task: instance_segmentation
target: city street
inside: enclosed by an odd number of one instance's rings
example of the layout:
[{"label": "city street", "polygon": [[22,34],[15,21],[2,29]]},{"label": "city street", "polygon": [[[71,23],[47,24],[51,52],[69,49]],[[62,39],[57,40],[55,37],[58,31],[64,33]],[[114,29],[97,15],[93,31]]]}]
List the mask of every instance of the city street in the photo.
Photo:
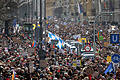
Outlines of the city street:
[{"label": "city street", "polygon": [[120,80],[120,0],[0,0],[0,80]]}]

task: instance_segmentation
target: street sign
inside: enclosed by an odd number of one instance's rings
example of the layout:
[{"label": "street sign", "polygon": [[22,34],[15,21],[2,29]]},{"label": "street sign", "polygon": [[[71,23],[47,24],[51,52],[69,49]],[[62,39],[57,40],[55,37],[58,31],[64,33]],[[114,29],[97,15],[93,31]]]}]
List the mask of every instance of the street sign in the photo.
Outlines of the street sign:
[{"label": "street sign", "polygon": [[120,55],[116,54],[114,54],[114,56],[113,54],[111,58],[114,63],[119,63],[120,61]]},{"label": "street sign", "polygon": [[86,48],[84,48],[86,52],[90,52],[91,51],[91,47],[88,45],[86,46],[84,47]]},{"label": "street sign", "polygon": [[115,43],[119,43],[119,34],[110,34],[110,43],[114,44]]}]

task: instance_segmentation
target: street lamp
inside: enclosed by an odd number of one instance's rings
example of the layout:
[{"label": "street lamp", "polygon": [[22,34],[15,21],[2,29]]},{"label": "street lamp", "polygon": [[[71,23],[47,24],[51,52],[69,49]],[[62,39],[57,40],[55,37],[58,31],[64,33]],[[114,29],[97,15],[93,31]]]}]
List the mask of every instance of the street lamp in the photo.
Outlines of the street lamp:
[{"label": "street lamp", "polygon": [[[43,56],[42,45],[43,34],[42,21],[42,0],[40,0],[40,24],[39,33],[40,35],[38,39],[39,51],[38,56],[39,54],[39,59],[41,59],[42,54]],[[40,60],[39,62],[39,68],[40,66]]]}]

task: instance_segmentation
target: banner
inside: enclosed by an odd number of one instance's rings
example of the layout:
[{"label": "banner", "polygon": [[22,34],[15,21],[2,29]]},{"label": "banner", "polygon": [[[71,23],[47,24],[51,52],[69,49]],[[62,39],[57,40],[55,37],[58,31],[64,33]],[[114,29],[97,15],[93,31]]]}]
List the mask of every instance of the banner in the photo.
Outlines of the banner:
[{"label": "banner", "polygon": [[77,34],[79,35],[73,35],[73,38],[76,39],[80,39],[81,38],[81,34]]},{"label": "banner", "polygon": [[73,60],[72,64],[73,64],[74,67],[80,66],[78,67],[82,66],[81,61],[82,60]]}]

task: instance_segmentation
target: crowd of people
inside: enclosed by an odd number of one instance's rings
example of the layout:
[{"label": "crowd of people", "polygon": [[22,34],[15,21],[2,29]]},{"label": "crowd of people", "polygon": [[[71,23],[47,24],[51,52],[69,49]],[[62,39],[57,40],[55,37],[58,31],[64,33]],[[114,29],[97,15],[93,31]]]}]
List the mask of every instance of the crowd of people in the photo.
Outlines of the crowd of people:
[{"label": "crowd of people", "polygon": [[[94,59],[90,58],[83,59],[83,57],[81,55],[77,54],[71,54],[69,50],[66,49],[68,48],[60,49],[55,46],[54,49],[52,45],[46,42],[46,47],[44,43],[43,44],[43,51],[45,55],[44,57],[43,55],[45,62],[46,60],[46,66],[44,67],[40,67],[43,65],[40,65],[39,50],[39,46],[33,47],[32,48],[32,44],[33,40],[26,34],[24,34],[24,30],[22,30],[18,33],[13,33],[13,29],[11,27],[9,34],[10,35],[6,35],[5,33],[2,33],[0,36],[0,80],[11,80],[13,72],[15,72],[15,80],[63,80],[116,80],[114,79],[120,80],[120,67],[117,67],[116,70],[116,76],[113,72],[109,73],[109,71],[106,75],[104,72],[109,65],[109,64],[106,59],[109,54],[110,56],[115,53],[120,53],[120,49],[118,44],[114,45],[109,45],[108,47],[104,46],[103,42],[105,41],[109,41],[110,35],[110,33],[114,33],[119,32],[119,29],[117,27],[116,30],[112,31],[111,27],[107,25],[108,26],[101,26],[103,25],[96,27],[96,30],[100,31],[101,35],[105,36],[103,41],[96,40],[96,46],[99,50],[99,52],[97,56]],[[85,37],[90,40],[93,36],[93,25],[82,25],[78,23],[71,22],[64,24],[64,22],[59,20],[57,21],[52,20],[48,20],[50,26],[48,29],[48,31],[52,31],[51,32],[56,34],[60,37],[65,40],[74,40],[73,35],[80,34],[81,34],[82,37]],[[79,61],[80,65],[79,66],[77,65],[75,66],[73,62],[74,60]],[[59,27],[54,27],[57,25]]]}]

